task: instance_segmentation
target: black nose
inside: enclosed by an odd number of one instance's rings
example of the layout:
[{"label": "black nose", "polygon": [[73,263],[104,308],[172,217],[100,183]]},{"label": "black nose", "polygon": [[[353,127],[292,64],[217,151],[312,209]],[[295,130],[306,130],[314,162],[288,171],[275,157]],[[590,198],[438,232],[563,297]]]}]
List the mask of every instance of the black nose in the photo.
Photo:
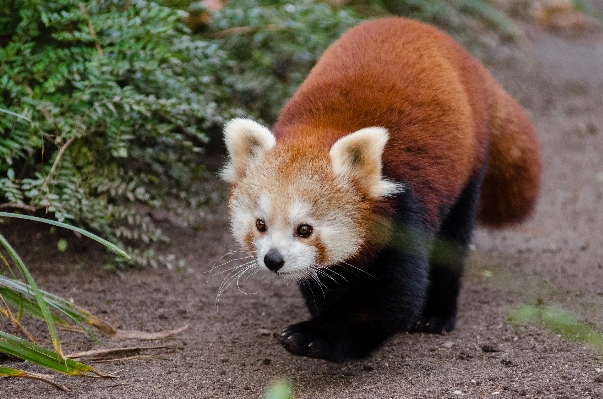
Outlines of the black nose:
[{"label": "black nose", "polygon": [[275,272],[279,270],[283,266],[285,262],[279,251],[275,249],[270,249],[264,258],[264,262],[268,269]]}]

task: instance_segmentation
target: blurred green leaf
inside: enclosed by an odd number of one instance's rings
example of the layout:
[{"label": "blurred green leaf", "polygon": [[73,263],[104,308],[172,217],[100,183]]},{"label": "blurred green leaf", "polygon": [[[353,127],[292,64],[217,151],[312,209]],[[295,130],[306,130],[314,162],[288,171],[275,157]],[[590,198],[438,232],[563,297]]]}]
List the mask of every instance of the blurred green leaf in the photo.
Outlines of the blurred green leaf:
[{"label": "blurred green leaf", "polygon": [[63,238],[62,238],[58,240],[57,245],[57,249],[62,252],[66,251],[68,244],[67,240]]},{"label": "blurred green leaf", "polygon": [[590,345],[599,351],[603,353],[603,332],[595,328],[579,322],[577,317],[574,313],[556,306],[546,306],[540,305],[536,306],[530,305],[525,305],[513,310],[509,314],[509,320],[513,323],[521,324],[530,323],[534,323],[542,325],[557,334],[562,335],[571,340]]},{"label": "blurred green leaf", "polygon": [[293,399],[293,391],[290,382],[286,380],[278,380],[271,383],[264,394],[263,399]]}]

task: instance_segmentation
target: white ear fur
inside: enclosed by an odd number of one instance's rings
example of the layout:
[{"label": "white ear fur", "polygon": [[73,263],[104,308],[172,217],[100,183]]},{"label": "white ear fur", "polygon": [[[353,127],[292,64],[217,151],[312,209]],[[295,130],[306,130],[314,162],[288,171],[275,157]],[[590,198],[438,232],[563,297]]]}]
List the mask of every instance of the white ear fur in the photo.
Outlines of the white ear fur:
[{"label": "white ear fur", "polygon": [[384,197],[402,191],[402,186],[382,178],[382,156],[385,145],[389,137],[387,130],[380,127],[369,127],[357,131],[341,138],[334,143],[330,150],[330,156],[333,169],[336,175],[349,178],[365,187],[371,197]]},{"label": "white ear fur", "polygon": [[225,125],[224,132],[224,140],[230,157],[221,172],[222,179],[230,183],[234,183],[240,179],[248,168],[263,157],[264,154],[276,144],[276,139],[269,129],[250,119],[237,118],[231,120]]}]

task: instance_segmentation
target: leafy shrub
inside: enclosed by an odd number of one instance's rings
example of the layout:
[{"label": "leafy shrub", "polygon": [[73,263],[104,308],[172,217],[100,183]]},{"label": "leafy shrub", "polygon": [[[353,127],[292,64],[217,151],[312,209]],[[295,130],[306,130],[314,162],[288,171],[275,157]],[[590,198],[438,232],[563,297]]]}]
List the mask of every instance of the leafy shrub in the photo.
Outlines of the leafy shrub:
[{"label": "leafy shrub", "polygon": [[[356,20],[344,11],[335,11],[326,5],[301,0],[294,6],[281,2],[229,1],[227,8],[215,15],[209,32],[193,37],[181,21],[184,12],[148,1],[89,0],[82,2],[71,0],[40,2],[32,0],[11,0],[0,9],[0,108],[14,114],[0,113],[0,208],[17,208],[46,213],[60,221],[67,220],[98,232],[109,239],[130,245],[166,240],[146,211],[155,208],[177,209],[192,205],[203,206],[213,194],[201,182],[204,174],[203,153],[210,136],[215,136],[225,121],[234,116],[252,115],[270,121],[325,47]],[[154,262],[154,258],[138,251],[134,258],[140,263]]]},{"label": "leafy shrub", "polygon": [[284,103],[301,83],[322,52],[342,33],[350,27],[360,22],[360,19],[344,9],[333,8],[324,3],[306,0],[293,2],[250,0],[229,0],[223,10],[213,15],[210,34],[233,62],[230,69],[222,77],[223,83],[232,90],[232,100],[238,105],[269,123],[274,121]]}]

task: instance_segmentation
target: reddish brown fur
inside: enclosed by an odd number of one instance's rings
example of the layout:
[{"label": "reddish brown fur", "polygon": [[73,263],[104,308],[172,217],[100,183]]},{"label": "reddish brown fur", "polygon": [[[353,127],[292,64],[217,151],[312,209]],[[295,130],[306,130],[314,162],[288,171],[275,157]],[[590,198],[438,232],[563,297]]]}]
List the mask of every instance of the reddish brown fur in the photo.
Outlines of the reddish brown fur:
[{"label": "reddish brown fur", "polygon": [[530,214],[536,203],[539,193],[541,169],[541,155],[533,127],[521,108],[504,90],[501,86],[490,77],[494,90],[497,94],[494,102],[491,106],[492,112],[490,120],[490,146],[488,167],[481,191],[479,212],[478,217],[482,223],[495,227],[522,221]]},{"label": "reddish brown fur", "polygon": [[328,150],[336,140],[361,128],[379,126],[388,129],[390,137],[383,154],[383,174],[391,180],[406,182],[423,201],[428,222],[436,225],[442,211],[450,207],[470,178],[478,172],[484,162],[489,140],[490,158],[482,194],[480,216],[484,222],[494,225],[521,219],[530,212],[538,192],[540,169],[540,157],[533,130],[521,107],[507,95],[485,68],[447,35],[428,25],[399,17],[360,24],[346,33],[327,50],[296,93],[284,108],[273,130],[279,146],[297,141],[307,151],[309,142],[319,151]]}]

